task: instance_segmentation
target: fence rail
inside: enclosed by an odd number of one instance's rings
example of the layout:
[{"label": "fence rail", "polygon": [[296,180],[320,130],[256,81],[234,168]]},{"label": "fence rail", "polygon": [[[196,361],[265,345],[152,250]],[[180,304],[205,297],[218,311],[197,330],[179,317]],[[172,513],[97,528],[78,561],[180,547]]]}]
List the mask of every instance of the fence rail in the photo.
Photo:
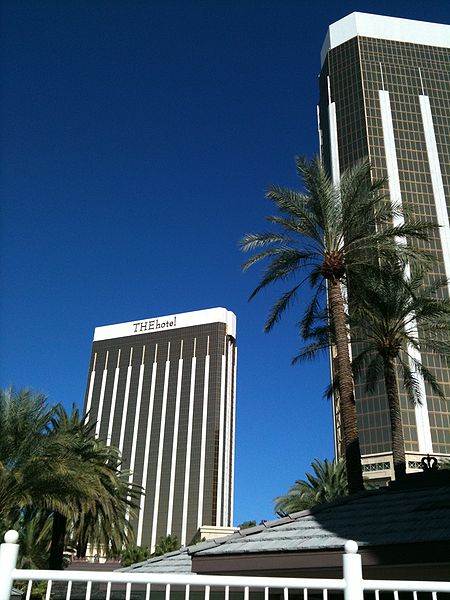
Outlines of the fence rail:
[{"label": "fence rail", "polygon": [[343,557],[343,579],[265,577],[201,575],[193,574],[160,574],[94,571],[64,571],[16,569],[19,548],[17,532],[11,530],[5,534],[5,542],[0,547],[0,600],[10,600],[14,582],[28,582],[24,600],[31,600],[33,582],[47,581],[45,600],[51,600],[53,582],[67,582],[66,588],[53,595],[60,600],[72,600],[73,584],[86,583],[83,600],[91,600],[93,584],[106,584],[104,600],[111,600],[112,592],[119,585],[124,586],[124,596],[120,595],[121,600],[130,600],[133,586],[139,588],[142,600],[151,600],[150,596],[154,591],[163,592],[163,600],[174,600],[172,593],[177,592],[177,600],[199,600],[209,600],[212,592],[221,591],[223,600],[230,600],[230,595],[238,589],[243,595],[243,600],[249,600],[250,592],[263,594],[264,600],[269,600],[270,591],[277,591],[282,594],[283,600],[289,600],[289,591],[297,590],[296,599],[303,596],[303,600],[308,600],[309,591],[321,591],[323,600],[328,600],[328,592],[340,592],[345,600],[364,600],[364,592],[373,592],[375,600],[379,600],[379,592],[392,592],[394,600],[398,600],[400,592],[412,592],[412,600],[417,600],[418,593],[429,592],[432,600],[438,600],[438,593],[450,593],[450,582],[386,580],[364,580],[362,574],[362,565],[356,542],[350,540],[346,542]]}]

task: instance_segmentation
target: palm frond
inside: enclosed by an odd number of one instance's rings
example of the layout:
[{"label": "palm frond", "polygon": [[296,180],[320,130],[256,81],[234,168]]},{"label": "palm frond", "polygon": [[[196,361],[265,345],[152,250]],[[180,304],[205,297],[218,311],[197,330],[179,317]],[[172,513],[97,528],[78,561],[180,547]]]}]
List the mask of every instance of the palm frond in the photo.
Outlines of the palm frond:
[{"label": "palm frond", "polygon": [[291,363],[293,365],[306,360],[310,360],[315,359],[318,355],[324,351],[329,349],[330,345],[328,338],[327,340],[321,343],[319,342],[315,342],[307,345],[303,347],[297,355],[292,358]]},{"label": "palm frond", "polygon": [[268,317],[264,326],[264,331],[270,331],[273,327],[279,320],[284,312],[290,305],[295,297],[300,285],[296,285],[290,290],[281,296],[272,307],[269,313]]},{"label": "palm frond", "polygon": [[260,233],[249,233],[243,236],[239,243],[240,249],[246,252],[254,250],[263,247],[269,246],[273,244],[280,244],[289,246],[294,241],[291,237],[284,234],[268,232],[264,232]]},{"label": "palm frond", "polygon": [[285,252],[285,247],[277,247],[275,248],[271,248],[258,253],[252,256],[244,262],[242,266],[242,270],[245,271],[258,262],[262,261],[268,258],[277,257]]},{"label": "palm frond", "polygon": [[296,249],[284,249],[284,251],[275,258],[267,267],[259,284],[252,293],[249,298],[250,300],[258,293],[268,285],[276,281],[283,280],[290,276],[294,275],[298,268],[308,260],[308,255]]},{"label": "palm frond", "polygon": [[345,464],[341,461],[336,462],[326,460],[322,461],[315,459],[312,464],[313,473],[306,472],[305,479],[297,480],[291,487],[286,495],[274,499],[275,506],[274,511],[277,513],[281,511],[285,514],[290,514],[310,508],[316,505],[331,502],[348,494],[348,488],[346,475]]}]

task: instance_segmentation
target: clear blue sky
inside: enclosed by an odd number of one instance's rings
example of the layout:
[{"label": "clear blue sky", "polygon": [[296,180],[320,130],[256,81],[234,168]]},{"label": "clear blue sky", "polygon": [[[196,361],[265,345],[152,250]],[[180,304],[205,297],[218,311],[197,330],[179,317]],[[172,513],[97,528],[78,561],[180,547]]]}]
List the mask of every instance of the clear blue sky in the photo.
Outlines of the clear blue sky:
[{"label": "clear blue sky", "polygon": [[235,499],[235,522],[273,518],[271,501],[305,473],[314,458],[333,457],[331,407],[321,396],[328,381],[328,360],[291,367],[290,360],[299,347],[295,324],[302,310],[301,301],[270,335],[261,331],[269,307],[283,287],[246,302],[258,279],[258,270],[243,275],[237,243],[245,232],[266,229],[264,217],[273,211],[263,194],[269,182],[295,186],[294,155],[317,153],[316,112],[320,50],[328,24],[355,10],[439,22],[449,22],[450,4],[444,1],[414,2],[408,0],[319,2],[283,0],[163,1],[66,0],[2,1],[0,180],[3,206],[1,218],[1,330],[0,385],[27,386],[46,393],[51,401],[82,405],[94,326],[218,306],[234,310],[238,319],[238,370]]}]

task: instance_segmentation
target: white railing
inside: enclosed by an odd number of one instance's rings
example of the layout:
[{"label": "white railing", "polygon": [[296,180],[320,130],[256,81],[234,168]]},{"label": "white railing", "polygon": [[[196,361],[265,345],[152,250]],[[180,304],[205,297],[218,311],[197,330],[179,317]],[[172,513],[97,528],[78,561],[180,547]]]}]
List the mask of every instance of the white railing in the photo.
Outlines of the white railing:
[{"label": "white railing", "polygon": [[379,600],[379,592],[393,592],[393,600],[398,600],[400,592],[412,592],[411,600],[417,600],[418,592],[430,592],[430,600],[438,600],[437,593],[450,593],[450,582],[422,581],[364,580],[362,574],[362,563],[356,542],[350,540],[346,542],[343,558],[343,579],[337,579],[225,576],[186,574],[160,574],[117,572],[83,571],[63,571],[16,569],[19,548],[17,531],[11,530],[5,534],[5,542],[0,547],[0,600],[10,600],[14,582],[28,582],[23,600],[30,600],[33,583],[37,581],[47,581],[45,600],[51,600],[53,582],[64,582],[68,584],[64,590],[53,595],[58,600],[71,600],[73,582],[87,583],[83,592],[85,600],[91,599],[92,584],[106,584],[104,600],[110,600],[112,590],[117,589],[117,584],[125,586],[123,600],[131,600],[132,587],[141,592],[142,600],[151,600],[151,591],[164,592],[164,600],[171,600],[171,593],[177,591],[177,599],[192,600],[194,595],[202,600],[210,600],[211,592],[221,591],[223,600],[230,600],[230,593],[240,590],[243,600],[250,600],[250,592],[259,592],[263,600],[269,600],[270,590],[282,591],[283,600],[289,600],[289,590],[296,590],[304,600],[309,600],[309,591],[322,591],[322,600],[328,600],[328,592],[340,592],[345,600],[364,600],[364,591],[374,592],[375,600]]}]

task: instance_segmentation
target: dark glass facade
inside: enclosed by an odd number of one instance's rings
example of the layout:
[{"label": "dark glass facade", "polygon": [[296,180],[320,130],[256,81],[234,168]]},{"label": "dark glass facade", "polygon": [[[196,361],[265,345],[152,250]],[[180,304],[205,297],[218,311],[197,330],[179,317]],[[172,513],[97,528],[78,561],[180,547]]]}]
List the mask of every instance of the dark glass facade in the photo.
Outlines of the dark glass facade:
[{"label": "dark glass facade", "polygon": [[[319,105],[322,157],[331,172],[333,155],[338,156],[340,172],[359,159],[368,157],[372,164],[374,177],[389,177],[389,184],[398,177],[400,198],[406,213],[442,225],[433,235],[431,246],[436,260],[429,274],[430,279],[446,276],[445,256],[448,237],[448,212],[450,208],[450,26],[447,44],[435,45],[415,42],[415,32],[422,26],[423,31],[431,24],[395,19],[398,29],[406,32],[399,42],[380,28],[379,35],[358,34],[335,45],[330,44],[323,61],[320,79],[320,101]],[[391,452],[389,417],[384,385],[381,381],[375,393],[368,394],[362,384],[355,389],[361,446],[363,455],[381,455]],[[442,401],[426,383],[426,418],[433,454],[450,455],[450,370],[440,357],[422,352],[422,361],[432,371],[448,399]],[[400,389],[406,452],[425,453],[418,434],[418,413]],[[334,125],[328,109],[333,103],[336,116],[337,148],[333,148],[331,129]],[[435,153],[429,141],[430,136],[435,138]],[[392,139],[388,142],[390,121],[392,125]],[[384,17],[388,32],[390,18]],[[412,32],[410,41],[406,41],[408,30]],[[339,420],[337,416],[337,435],[339,439]],[[443,210],[446,227],[442,228]]]},{"label": "dark glass facade", "polygon": [[[228,526],[232,524],[233,496],[235,384],[236,358],[234,315],[223,309],[209,310],[176,315],[177,325],[168,330],[146,330],[130,323],[96,329],[90,363],[84,410],[97,422],[96,435],[120,449],[123,456],[123,468],[131,470],[131,480],[145,488],[138,513],[131,521],[139,545],[153,547],[160,538],[169,534],[175,535],[183,545],[189,543],[201,525]],[[133,334],[122,336],[126,324]],[[203,314],[207,315],[206,323],[200,323]],[[231,314],[232,327],[226,322]],[[147,327],[151,320],[141,322]]]}]

